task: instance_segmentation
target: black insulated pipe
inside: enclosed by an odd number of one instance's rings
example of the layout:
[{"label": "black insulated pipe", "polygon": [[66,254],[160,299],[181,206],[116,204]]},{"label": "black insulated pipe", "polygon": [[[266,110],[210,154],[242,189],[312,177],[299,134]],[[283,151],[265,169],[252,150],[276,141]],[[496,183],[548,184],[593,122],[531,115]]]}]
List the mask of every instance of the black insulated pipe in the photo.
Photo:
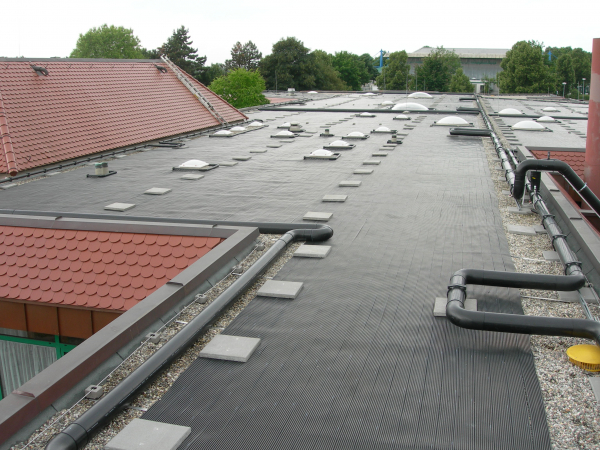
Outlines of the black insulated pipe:
[{"label": "black insulated pipe", "polygon": [[487,129],[473,128],[466,128],[459,127],[455,128],[450,128],[449,132],[451,135],[462,136],[469,136],[490,137],[491,135],[491,131]]},{"label": "black insulated pipe", "polygon": [[511,193],[517,199],[522,199],[525,189],[526,175],[528,171],[552,171],[559,172],[573,187],[577,192],[599,216],[600,214],[600,201],[587,185],[567,163],[559,160],[527,160],[520,163],[515,170],[515,180]]},{"label": "black insulated pipe", "polygon": [[[328,240],[333,234],[333,230],[328,225],[271,223],[261,229],[261,224],[249,222],[199,221],[188,221],[184,223],[223,224],[235,226],[257,226],[262,233],[275,233],[279,230],[289,229],[259,259],[199,314],[133,372],[116,386],[76,420],[55,436],[46,446],[46,450],[82,450],[90,440],[113,415],[122,409],[129,399],[138,393],[141,389],[195,342],[204,330],[209,325],[219,316],[223,309],[254,283],[259,277],[289,244],[297,240],[322,241]],[[108,218],[107,216],[86,214],[78,215],[70,214],[74,217],[92,216]],[[145,221],[157,221],[152,218],[136,218]],[[302,228],[289,230],[292,224]],[[119,220],[129,220],[132,218],[120,216]],[[161,217],[161,221],[174,221]]]}]

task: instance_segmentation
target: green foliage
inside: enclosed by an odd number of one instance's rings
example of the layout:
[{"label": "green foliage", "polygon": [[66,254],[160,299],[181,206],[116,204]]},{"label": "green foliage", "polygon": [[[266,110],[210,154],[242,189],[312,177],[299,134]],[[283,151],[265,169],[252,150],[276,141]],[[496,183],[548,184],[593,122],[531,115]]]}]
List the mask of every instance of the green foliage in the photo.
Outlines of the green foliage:
[{"label": "green foliage", "polygon": [[379,66],[379,58],[374,58],[366,53],[361,55],[360,54],[360,58],[364,63],[367,69],[369,76],[369,81],[373,81],[379,76],[379,72],[376,67]]},{"label": "green foliage", "polygon": [[257,71],[249,71],[243,68],[231,70],[228,74],[215,79],[208,87],[210,89],[232,105],[237,108],[247,107],[269,103],[265,96],[261,93],[265,90],[265,81]]},{"label": "green foliage", "polygon": [[172,62],[192,76],[197,79],[201,78],[206,60],[206,56],[200,57],[197,55],[198,50],[191,47],[193,43],[190,39],[188,35],[189,30],[182,26],[179,29],[175,30],[172,35],[157,51],[162,55],[167,55]]},{"label": "green foliage", "polygon": [[591,70],[592,54],[583,50],[580,48],[575,48],[571,53],[571,57],[573,62],[573,66],[575,74],[575,78],[577,82],[581,82],[582,78],[586,78],[586,84],[588,84],[591,77]]},{"label": "green foliage", "polygon": [[535,41],[518,41],[506,54],[501,63],[502,72],[498,74],[501,92],[510,93],[539,93],[546,92],[554,83],[549,68],[544,63],[544,55],[542,51],[542,45]]},{"label": "green foliage", "polygon": [[449,88],[450,92],[460,92],[469,93],[474,91],[474,87],[471,83],[469,77],[464,73],[462,68],[458,68],[454,74],[451,79]]},{"label": "green foliage", "polygon": [[160,56],[159,49],[151,49],[141,48],[141,50],[143,54],[145,59],[160,59]]},{"label": "green foliage", "polygon": [[226,60],[225,65],[228,71],[229,70],[240,68],[244,68],[247,70],[256,70],[262,57],[262,53],[258,49],[254,43],[250,41],[243,45],[238,41],[231,49],[231,60]]},{"label": "green foliage", "polygon": [[302,41],[300,41],[294,37],[289,37],[279,41],[273,45],[272,53],[263,58],[258,66],[261,74],[264,78],[268,89],[286,90],[293,87],[297,90],[309,90],[314,88],[316,83],[315,70],[315,58],[304,45]]},{"label": "green foliage", "polygon": [[558,58],[556,62],[556,79],[562,86],[562,82],[566,82],[566,90],[569,92],[575,83],[575,73],[571,56],[569,53],[565,53]]},{"label": "green foliage", "polygon": [[213,63],[203,71],[201,76],[200,81],[207,86],[212,83],[212,81],[227,74],[227,72],[225,64],[219,63]]},{"label": "green foliage", "polygon": [[[553,85],[551,88],[554,92],[558,91],[562,96],[562,82],[565,81],[568,83],[567,89],[571,89],[575,86],[582,84],[582,78],[586,78],[586,84],[588,83],[591,75],[591,53],[578,48],[564,47],[560,48],[556,47],[546,47],[544,55],[544,63],[549,69]],[[571,72],[567,58],[570,58],[573,72]]]},{"label": "green foliage", "polygon": [[312,52],[315,62],[315,69],[314,73],[315,77],[315,89],[322,90],[348,90],[347,86],[341,78],[339,73],[335,69],[332,62],[333,56],[324,51],[320,50],[315,50]]},{"label": "green foliage", "polygon": [[406,51],[393,52],[385,61],[382,71],[375,80],[379,89],[402,90],[406,89],[409,76],[410,67],[407,61],[408,57]]},{"label": "green foliage", "polygon": [[345,51],[340,52],[336,52],[332,60],[333,67],[338,71],[342,80],[348,85],[351,90],[360,91],[362,84],[366,83],[370,80],[370,76],[366,66],[362,59],[358,55]]},{"label": "green foliage", "polygon": [[91,29],[85,34],[80,34],[75,48],[70,55],[71,58],[99,58],[122,59],[141,59],[145,58],[144,54],[140,46],[140,41],[137,37],[133,35],[133,31],[120,26],[116,27],[113,25],[109,26],[105,24],[100,27]]},{"label": "green foliage", "polygon": [[423,59],[423,64],[417,68],[417,75],[419,80],[424,81],[427,90],[433,90],[443,92],[447,92],[450,87],[450,82],[453,74],[461,67],[460,58],[453,52],[442,47],[438,47]]}]

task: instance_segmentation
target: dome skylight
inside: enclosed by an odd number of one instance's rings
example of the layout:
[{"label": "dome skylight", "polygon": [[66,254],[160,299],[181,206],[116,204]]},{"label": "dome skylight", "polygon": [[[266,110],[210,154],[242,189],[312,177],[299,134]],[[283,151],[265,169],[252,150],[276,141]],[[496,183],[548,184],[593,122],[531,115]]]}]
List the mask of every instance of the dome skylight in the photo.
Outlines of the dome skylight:
[{"label": "dome skylight", "polygon": [[441,126],[471,126],[471,124],[462,118],[457,116],[450,116],[443,118],[438,121],[434,123],[434,125]]},{"label": "dome skylight", "polygon": [[396,120],[410,120],[410,118],[404,114],[400,114],[396,116],[393,118]]},{"label": "dome skylight", "polygon": [[511,127],[511,128],[515,130],[534,131],[542,131],[546,129],[544,126],[530,120],[526,121],[522,121],[517,123]]},{"label": "dome skylight", "polygon": [[508,108],[501,110],[499,113],[499,115],[521,115],[524,114],[520,111],[516,109],[512,108]]},{"label": "dome skylight", "polygon": [[284,123],[278,126],[277,128],[288,128],[292,125],[288,122],[287,122],[285,123]]},{"label": "dome skylight", "polygon": [[417,103],[407,102],[409,103],[399,103],[395,105],[392,109],[393,110],[410,111],[427,111],[428,109],[427,107],[421,104]]},{"label": "dome skylight", "polygon": [[371,93],[365,93],[364,96],[373,96],[377,94]]},{"label": "dome skylight", "polygon": [[374,130],[376,132],[391,132],[391,131],[388,127],[382,126],[381,126]]},{"label": "dome skylight", "polygon": [[249,127],[262,127],[264,125],[263,123],[258,121],[255,121],[247,125]]},{"label": "dome skylight", "polygon": [[319,92],[315,91],[309,91],[306,93],[311,94],[315,94]]},{"label": "dome skylight", "polygon": [[538,117],[537,122],[547,122],[545,123],[553,122],[557,122],[557,120],[550,116],[543,116],[539,118]]},{"label": "dome skylight", "polygon": [[214,135],[223,136],[232,135],[233,133],[231,131],[227,130],[222,130],[215,132]]},{"label": "dome skylight", "polygon": [[542,111],[549,112],[556,112],[560,111],[556,108],[551,106],[550,107],[546,107],[542,109]]},{"label": "dome skylight", "polygon": [[337,140],[328,145],[331,147],[349,147],[350,145],[350,144],[342,140]]},{"label": "dome skylight", "polygon": [[311,153],[312,156],[329,156],[333,155],[333,152],[323,149],[319,149],[312,152]]},{"label": "dome skylight", "polygon": [[230,129],[230,131],[235,132],[247,131],[245,127],[237,126],[236,126]]},{"label": "dome skylight", "polygon": [[283,130],[277,133],[277,136],[294,136],[294,132],[293,134],[292,132]]},{"label": "dome skylight", "polygon": [[385,101],[381,103],[381,106],[386,106],[393,105],[395,104],[391,101]]},{"label": "dome skylight", "polygon": [[358,115],[361,117],[375,117],[375,114],[366,112],[364,112]]},{"label": "dome skylight", "polygon": [[363,133],[356,131],[349,133],[348,136],[353,137],[364,137],[365,135]]},{"label": "dome skylight", "polygon": [[209,165],[209,164],[203,161],[199,160],[189,160],[179,166],[180,167],[197,168],[201,168]]},{"label": "dome skylight", "polygon": [[433,98],[430,94],[423,92],[414,92],[407,97],[412,98]]}]

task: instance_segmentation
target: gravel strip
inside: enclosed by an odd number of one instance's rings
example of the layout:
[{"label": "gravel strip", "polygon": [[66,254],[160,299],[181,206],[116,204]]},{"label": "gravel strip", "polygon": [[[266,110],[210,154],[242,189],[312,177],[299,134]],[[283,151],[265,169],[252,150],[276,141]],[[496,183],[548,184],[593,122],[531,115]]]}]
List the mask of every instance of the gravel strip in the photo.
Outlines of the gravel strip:
[{"label": "gravel strip", "polygon": [[[544,401],[548,425],[553,448],[562,450],[581,449],[597,450],[600,446],[600,409],[587,379],[598,374],[585,371],[569,362],[566,351],[571,346],[584,343],[589,344],[593,342],[583,339],[532,335],[529,340]],[[550,239],[547,235],[530,236],[507,234],[507,224],[529,226],[541,224],[541,219],[537,214],[525,215],[509,213],[507,208],[516,206],[514,199],[501,191],[509,189],[506,181],[498,181],[494,168],[498,165],[496,152],[490,139],[484,138],[483,142],[494,184],[506,235],[511,253],[517,272],[564,275],[564,269],[560,262],[546,262],[541,253],[545,250],[553,250]],[[585,318],[579,303],[566,303],[528,298],[524,296],[558,299],[558,292],[520,289],[524,314],[529,315],[574,318]],[[597,305],[589,304],[593,316],[600,316],[600,309]],[[497,128],[496,132],[505,146],[509,149],[509,145]],[[479,127],[486,127],[480,117]]]},{"label": "gravel strip", "polygon": [[[223,331],[233,320],[255,297],[257,292],[267,279],[273,278],[290,258],[302,242],[289,244],[280,256],[256,282],[222,313],[220,317],[208,328],[204,334],[137,396],[96,435],[85,448],[89,449],[100,450],[133,419],[141,417],[145,411],[164,395],[173,383],[197,358],[199,353],[212,338]],[[109,391],[134,370],[216,298],[237,279],[238,275],[231,274],[206,293],[206,304],[193,302],[161,330],[161,341],[157,344],[147,342],[143,345],[109,375],[103,383],[105,393]],[[91,407],[96,401],[83,399],[70,409],[58,412],[30,437],[29,441],[35,438],[34,442],[17,444],[10,449],[30,449],[43,450],[50,439]],[[260,240],[266,245],[263,251],[254,251],[240,264],[245,270],[253,264],[279,239],[279,235],[261,235]]]}]

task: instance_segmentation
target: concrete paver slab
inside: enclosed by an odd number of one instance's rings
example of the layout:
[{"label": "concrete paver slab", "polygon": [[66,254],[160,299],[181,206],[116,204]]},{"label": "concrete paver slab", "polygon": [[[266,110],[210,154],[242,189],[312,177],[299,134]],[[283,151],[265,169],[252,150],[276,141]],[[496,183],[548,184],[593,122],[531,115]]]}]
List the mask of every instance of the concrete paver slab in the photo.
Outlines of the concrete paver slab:
[{"label": "concrete paver slab", "polygon": [[250,357],[259,345],[261,340],[258,338],[245,337],[219,334],[214,337],[198,354],[199,357],[232,361],[241,362],[247,362]]},{"label": "concrete paver slab", "polygon": [[304,215],[303,220],[325,221],[325,222],[330,220],[333,215],[333,213],[323,212],[315,212],[309,211]]},{"label": "concrete paver slab", "polygon": [[303,286],[303,282],[297,282],[274,280],[267,280],[257,293],[257,296],[291,299],[295,299],[299,293]]},{"label": "concrete paver slab", "polygon": [[136,418],[104,446],[106,450],[176,450],[191,432],[191,428],[189,427]]},{"label": "concrete paver slab", "polygon": [[329,253],[331,249],[331,246],[323,245],[311,245],[303,244],[294,252],[293,256],[297,257],[318,258],[325,258]]},{"label": "concrete paver slab", "polygon": [[105,206],[104,209],[107,210],[124,212],[135,207],[135,204],[122,203],[116,202],[118,203],[113,203]]}]

